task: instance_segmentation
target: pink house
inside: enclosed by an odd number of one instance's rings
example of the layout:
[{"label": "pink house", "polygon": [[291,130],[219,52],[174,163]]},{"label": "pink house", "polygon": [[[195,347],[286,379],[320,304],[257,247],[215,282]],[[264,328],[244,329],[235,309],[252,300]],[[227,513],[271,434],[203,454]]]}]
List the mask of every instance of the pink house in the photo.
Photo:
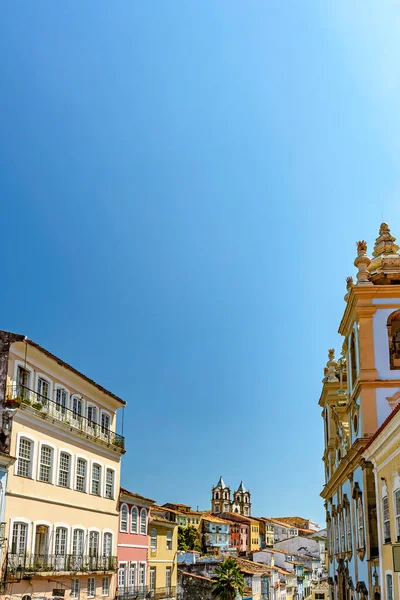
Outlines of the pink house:
[{"label": "pink house", "polygon": [[146,579],[149,541],[148,536],[148,526],[151,507],[154,501],[120,487],[119,506],[119,524],[117,554],[118,568],[118,598],[128,598],[133,597],[147,585]]}]

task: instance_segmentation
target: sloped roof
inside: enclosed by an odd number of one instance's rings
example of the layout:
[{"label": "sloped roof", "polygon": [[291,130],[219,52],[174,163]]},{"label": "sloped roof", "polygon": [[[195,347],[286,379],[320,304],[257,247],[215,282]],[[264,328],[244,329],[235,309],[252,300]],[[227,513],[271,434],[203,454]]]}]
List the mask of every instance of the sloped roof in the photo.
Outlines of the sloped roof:
[{"label": "sloped roof", "polygon": [[233,559],[236,563],[242,572],[249,574],[256,575],[269,574],[270,567],[267,565],[265,565],[237,557],[233,557]]},{"label": "sloped roof", "polygon": [[246,493],[248,491],[245,486],[244,487],[243,481],[241,481],[238,489],[237,492],[244,493]]}]

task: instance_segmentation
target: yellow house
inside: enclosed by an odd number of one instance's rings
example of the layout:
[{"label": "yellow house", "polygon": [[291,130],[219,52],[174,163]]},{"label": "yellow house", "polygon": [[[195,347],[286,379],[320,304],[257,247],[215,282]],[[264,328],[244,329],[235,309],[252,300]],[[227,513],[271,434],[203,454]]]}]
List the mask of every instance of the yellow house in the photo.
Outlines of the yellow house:
[{"label": "yellow house", "polygon": [[250,552],[255,551],[260,549],[260,539],[259,522],[250,518],[248,519],[249,523],[249,540]]},{"label": "yellow house", "polygon": [[2,579],[5,583],[5,594],[15,597],[56,596],[85,599],[99,597],[114,598],[118,521],[118,498],[120,479],[120,462],[124,449],[124,439],[115,433],[117,409],[124,406],[125,402],[37,344],[18,335],[7,350],[3,348],[2,361],[7,361],[6,404],[9,411],[15,411],[12,421],[9,452],[17,459],[8,474],[5,515],[7,547],[7,560],[3,561]]},{"label": "yellow house", "polygon": [[363,454],[364,459],[371,462],[374,468],[376,491],[376,500],[378,527],[379,565],[381,588],[381,597],[393,600],[400,597],[400,469],[400,392],[396,393],[394,401],[397,405],[369,442]]},{"label": "yellow house", "polygon": [[148,576],[147,579],[148,585],[155,598],[172,598],[176,596],[177,574],[177,537],[178,527],[177,523],[172,522],[165,518],[157,515],[153,511],[150,518],[149,533]]}]

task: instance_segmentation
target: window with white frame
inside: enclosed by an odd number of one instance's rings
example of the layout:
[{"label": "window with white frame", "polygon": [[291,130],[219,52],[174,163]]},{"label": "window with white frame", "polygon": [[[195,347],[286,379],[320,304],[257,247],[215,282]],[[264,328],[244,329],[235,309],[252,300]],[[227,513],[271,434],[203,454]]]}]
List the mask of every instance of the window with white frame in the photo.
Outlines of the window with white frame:
[{"label": "window with white frame", "polygon": [[37,399],[41,402],[47,404],[47,402],[49,398],[50,384],[47,380],[42,377],[38,377],[37,382],[37,393],[40,397]]},{"label": "window with white frame", "polygon": [[171,567],[166,567],[166,587],[168,592],[170,591],[171,585],[171,577],[172,571]]},{"label": "window with white frame", "polygon": [[67,546],[67,529],[64,527],[57,527],[55,533],[55,554],[58,555],[64,555],[66,554]]},{"label": "window with white frame", "polygon": [[110,417],[107,413],[103,412],[101,414],[101,430],[102,434],[108,434],[110,430]]},{"label": "window with white frame", "polygon": [[108,577],[103,577],[102,580],[102,595],[103,597],[107,597],[109,596],[110,582],[110,578]]},{"label": "window with white frame", "polygon": [[119,562],[118,573],[118,589],[120,590],[126,587],[126,569],[127,565],[125,562],[121,562],[120,564]]},{"label": "window with white frame", "polygon": [[78,419],[83,416],[83,399],[78,397],[79,396],[73,396],[72,401],[72,407],[73,415],[75,419]]},{"label": "window with white frame", "polygon": [[105,497],[113,500],[114,496],[114,470],[113,470],[107,467],[106,472]]},{"label": "window with white frame", "polygon": [[107,557],[111,557],[112,553],[113,545],[113,538],[112,533],[108,532],[105,532],[103,536],[103,556]]},{"label": "window with white frame", "polygon": [[361,549],[365,548],[364,547],[364,522],[363,509],[362,498],[359,496],[357,499],[357,514],[358,536],[358,547]]},{"label": "window with white frame", "polygon": [[26,438],[21,437],[19,441],[18,458],[17,475],[24,477],[32,477],[32,462],[33,446],[33,442]]},{"label": "window with white frame", "polygon": [[90,577],[88,578],[87,593],[87,597],[90,598],[94,598],[95,596],[95,579],[94,577]]},{"label": "window with white frame", "polygon": [[86,490],[87,463],[86,459],[78,458],[76,465],[76,490],[81,492],[85,492]]},{"label": "window with white frame", "polygon": [[393,578],[392,574],[387,573],[386,576],[386,593],[387,591],[386,598],[388,600],[393,600]]},{"label": "window with white frame", "polygon": [[63,388],[58,388],[56,389],[55,398],[55,410],[64,414],[66,410],[67,406],[67,391]]},{"label": "window with white frame", "polygon": [[138,585],[140,588],[144,586],[145,586],[146,581],[145,572],[146,567],[146,563],[139,563],[138,578]]},{"label": "window with white frame", "polygon": [[152,528],[150,532],[150,547],[153,552],[156,551],[157,547],[157,532],[156,528]]},{"label": "window with white frame", "polygon": [[136,563],[132,562],[131,562],[129,566],[129,570],[128,583],[129,587],[135,587],[136,585]]},{"label": "window with white frame", "polygon": [[400,490],[396,490],[394,494],[394,504],[395,514],[396,530],[397,542],[399,542],[400,540]]},{"label": "window with white frame", "polygon": [[155,590],[156,586],[156,567],[150,567],[149,572],[149,584],[150,590]]},{"label": "window with white frame", "polygon": [[128,508],[126,504],[122,504],[120,508],[120,531],[123,532],[128,532]]},{"label": "window with white frame", "polygon": [[383,531],[384,543],[390,543],[391,539],[390,526],[390,522],[389,503],[388,496],[385,496],[382,500],[382,511],[383,527]]},{"label": "window with white frame", "polygon": [[90,557],[95,558],[98,556],[99,550],[99,532],[95,531],[90,531],[89,534],[89,546],[88,548]]},{"label": "window with white frame", "polygon": [[166,538],[166,549],[168,550],[172,550],[172,531],[167,531]]},{"label": "window with white frame", "polygon": [[93,406],[94,405],[89,405],[87,409],[87,417],[90,424],[93,425],[97,424],[97,407]]},{"label": "window with white frame", "polygon": [[71,584],[71,597],[74,599],[78,599],[80,594],[80,579],[78,578],[73,578]]},{"label": "window with white frame", "polygon": [[71,459],[71,455],[66,452],[60,452],[59,463],[58,485],[62,487],[70,487],[70,473]]},{"label": "window with white frame", "polygon": [[131,533],[133,533],[137,534],[138,532],[138,510],[136,506],[133,506],[131,510]]},{"label": "window with white frame", "polygon": [[52,473],[53,463],[54,449],[46,445],[42,445],[40,453],[39,478],[40,482],[46,482],[50,483],[52,480]]},{"label": "window with white frame", "polygon": [[147,513],[146,509],[142,508],[141,510],[140,517],[140,533],[143,535],[147,535]]},{"label": "window with white frame", "polygon": [[85,545],[84,534],[84,530],[80,529],[75,529],[73,533],[72,554],[75,556],[83,556],[84,552]]},{"label": "window with white frame", "polygon": [[11,554],[25,554],[27,547],[27,543],[28,525],[24,523],[20,522],[14,522],[13,527],[12,533]]},{"label": "window with white frame", "polygon": [[30,371],[21,366],[18,366],[17,371],[17,395],[19,396],[26,397],[29,392],[28,391],[30,387]]},{"label": "window with white frame", "polygon": [[92,472],[91,493],[94,495],[100,495],[101,489],[101,466],[95,463],[92,466]]}]

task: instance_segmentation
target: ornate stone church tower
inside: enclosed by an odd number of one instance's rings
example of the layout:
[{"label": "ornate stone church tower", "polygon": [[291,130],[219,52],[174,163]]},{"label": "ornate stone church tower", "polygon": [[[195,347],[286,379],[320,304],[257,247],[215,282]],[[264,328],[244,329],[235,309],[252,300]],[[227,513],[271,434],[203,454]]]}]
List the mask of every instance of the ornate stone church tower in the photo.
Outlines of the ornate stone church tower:
[{"label": "ornate stone church tower", "polygon": [[233,495],[232,508],[232,512],[240,514],[244,516],[251,516],[251,495],[244,485],[242,480],[237,490]]},{"label": "ornate stone church tower", "polygon": [[226,486],[221,476],[216,486],[212,488],[211,510],[213,514],[217,514],[221,512],[228,512],[231,510],[230,491],[230,487]]}]

